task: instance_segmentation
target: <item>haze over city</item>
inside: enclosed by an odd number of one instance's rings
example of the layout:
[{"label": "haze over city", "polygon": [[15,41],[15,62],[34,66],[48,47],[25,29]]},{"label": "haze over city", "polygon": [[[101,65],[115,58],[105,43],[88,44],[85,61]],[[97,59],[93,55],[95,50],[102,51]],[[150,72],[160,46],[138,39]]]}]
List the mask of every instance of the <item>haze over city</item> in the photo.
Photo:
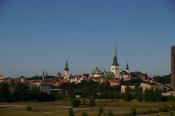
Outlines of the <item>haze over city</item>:
[{"label": "haze over city", "polygon": [[125,0],[127,1],[107,1],[99,0],[95,1],[91,0],[85,1],[64,1],[32,0],[28,1],[18,0],[2,0],[0,3],[0,49],[0,72],[1,72],[8,76],[15,76],[23,75],[28,76],[39,75],[42,73],[42,69],[46,70],[50,74],[55,74],[58,72],[63,72],[66,60],[68,60],[71,73],[75,74],[82,73],[88,73],[98,66],[102,70],[109,70],[114,56],[114,48],[115,40],[117,43],[117,52],[118,62],[121,68],[124,69],[127,62],[129,63],[130,69],[134,71],[138,70],[149,74],[150,75],[162,75],[170,73],[170,46],[175,44],[175,12],[173,0],[154,0],[141,1],[137,0],[133,1]]}]

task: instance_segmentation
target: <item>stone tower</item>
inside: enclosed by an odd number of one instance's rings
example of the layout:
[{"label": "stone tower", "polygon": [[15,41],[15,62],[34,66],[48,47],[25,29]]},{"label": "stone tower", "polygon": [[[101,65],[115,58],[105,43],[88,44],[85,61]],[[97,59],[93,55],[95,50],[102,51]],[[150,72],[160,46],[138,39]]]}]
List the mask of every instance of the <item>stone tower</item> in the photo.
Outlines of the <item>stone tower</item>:
[{"label": "stone tower", "polygon": [[111,66],[111,72],[113,72],[114,76],[114,78],[120,78],[120,74],[119,65],[117,59],[116,45],[116,42],[115,44],[115,52],[112,65]]},{"label": "stone tower", "polygon": [[172,46],[171,49],[171,85],[172,89],[175,89],[175,46]]}]

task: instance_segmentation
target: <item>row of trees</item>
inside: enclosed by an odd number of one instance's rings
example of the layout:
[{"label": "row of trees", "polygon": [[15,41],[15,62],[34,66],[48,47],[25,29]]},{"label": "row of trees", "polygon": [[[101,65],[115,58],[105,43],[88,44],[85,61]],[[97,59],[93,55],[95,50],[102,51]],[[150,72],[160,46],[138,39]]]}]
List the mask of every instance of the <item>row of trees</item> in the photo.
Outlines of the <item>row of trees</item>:
[{"label": "row of trees", "polygon": [[30,87],[29,85],[21,83],[1,83],[0,86],[0,102],[5,102],[22,101],[34,100],[37,101],[49,101],[54,100],[54,96],[53,95],[49,95],[40,91],[40,89],[36,87]]},{"label": "row of trees", "polygon": [[125,100],[126,101],[130,101],[134,99],[137,99],[139,101],[146,101],[150,102],[163,101],[167,101],[169,98],[170,100],[170,98],[162,96],[162,90],[156,89],[146,89],[143,93],[141,88],[136,88],[136,90],[132,91],[134,90],[131,90],[128,86],[126,89],[126,92],[122,94],[121,95],[121,99]]},{"label": "row of trees", "polygon": [[171,74],[167,75],[161,76],[154,76],[153,78],[154,80],[163,84],[170,83],[171,79]]},{"label": "row of trees", "polygon": [[134,83],[135,87],[135,90],[133,90],[128,87],[126,88],[126,92],[124,93],[120,93],[121,87],[120,89],[120,85],[111,87],[109,83],[108,82],[101,84],[97,82],[91,81],[82,81],[82,82],[78,84],[72,83],[66,83],[58,87],[62,91],[60,95],[53,93],[49,95],[40,91],[40,89],[36,87],[31,87],[27,84],[19,83],[1,83],[0,86],[0,101],[3,102],[23,101],[29,100],[42,101],[53,101],[57,99],[64,98],[75,98],[75,96],[78,96],[82,98],[91,99],[122,99],[128,101],[132,101],[130,100],[136,99],[140,101],[165,101],[169,99],[167,98],[162,96],[162,91],[157,89],[155,90],[151,89],[147,90],[143,93],[141,88],[139,88],[141,81],[136,79],[134,80],[130,80],[132,81],[121,83],[128,86],[132,84],[133,85]]},{"label": "row of trees", "polygon": [[[136,99],[139,101],[166,101],[170,99],[173,100],[172,97],[163,97],[161,93],[164,91],[157,89],[148,89],[143,92],[141,88],[139,88],[140,84],[142,81],[138,79],[133,79],[133,80],[126,82],[121,83],[124,84],[127,86],[125,94],[120,92],[121,89],[119,85],[111,87],[109,83],[105,83],[101,84],[97,82],[91,81],[82,81],[82,83],[78,84],[71,83],[67,83],[61,86],[60,88],[65,91],[64,97],[74,97],[75,95],[79,95],[83,98],[87,98],[104,99],[122,99],[126,101],[130,101],[134,99]],[[133,91],[131,88],[127,87],[131,85],[135,85],[135,89]]]},{"label": "row of trees", "polygon": [[105,83],[101,84],[97,82],[91,81],[82,81],[82,82],[78,84],[70,83],[65,83],[64,85],[60,86],[60,89],[64,91],[65,91],[64,97],[71,97],[71,98],[75,96],[75,95],[79,95],[84,98],[96,98],[109,99],[116,98],[120,97],[118,96],[120,92],[120,86],[117,86],[111,87],[109,83]]}]

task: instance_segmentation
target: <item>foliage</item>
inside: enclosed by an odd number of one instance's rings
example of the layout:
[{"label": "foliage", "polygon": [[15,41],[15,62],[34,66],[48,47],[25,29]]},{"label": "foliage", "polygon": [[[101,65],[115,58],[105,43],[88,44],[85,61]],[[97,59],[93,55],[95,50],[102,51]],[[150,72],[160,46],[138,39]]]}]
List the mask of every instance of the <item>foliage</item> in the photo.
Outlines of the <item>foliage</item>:
[{"label": "foliage", "polygon": [[83,98],[82,103],[82,105],[86,106],[87,105],[87,101],[86,98]]},{"label": "foliage", "polygon": [[84,113],[83,111],[82,116],[88,116],[88,115],[85,111]]},{"label": "foliage", "polygon": [[69,111],[69,116],[74,116],[74,113],[73,108],[70,108]]},{"label": "foliage", "polygon": [[156,76],[153,78],[154,80],[163,84],[170,83],[171,79],[171,75],[170,74],[168,75],[160,76]]},{"label": "foliage", "polygon": [[37,101],[42,102],[46,102],[51,100],[51,96],[46,93],[40,92],[37,97]]},{"label": "foliage", "polygon": [[126,92],[122,94],[122,99],[124,99],[126,101],[131,101],[134,97],[131,89],[127,86],[126,88]]},{"label": "foliage", "polygon": [[26,109],[28,111],[32,111],[32,107],[31,106],[27,106]]},{"label": "foliage", "polygon": [[96,103],[95,98],[91,97],[89,99],[89,106],[96,106]]},{"label": "foliage", "polygon": [[136,106],[135,106],[131,108],[131,115],[135,116],[137,113]]},{"label": "foliage", "polygon": [[104,110],[103,108],[100,108],[98,112],[98,116],[101,116],[103,114]]},{"label": "foliage", "polygon": [[45,101],[49,101],[54,100],[54,96],[53,95],[49,95],[40,91],[40,89],[36,87],[32,87],[27,84],[23,83],[7,83],[3,82],[5,83],[0,83],[0,101],[3,102],[7,102],[24,101],[35,100],[44,102]]},{"label": "foliage", "polygon": [[136,85],[138,87],[142,81],[138,78],[132,78],[131,80],[122,82],[122,84],[129,86],[130,85]]},{"label": "foliage", "polygon": [[160,112],[170,112],[175,110],[175,109],[174,105],[168,105],[164,104],[160,106],[159,109]]},{"label": "foliage", "polygon": [[114,116],[113,112],[110,110],[107,115],[108,116]]},{"label": "foliage", "polygon": [[163,97],[161,93],[162,91],[158,89],[152,90],[154,89],[146,89],[144,93],[144,100],[150,102],[151,101],[155,102],[156,101],[162,101]]},{"label": "foliage", "polygon": [[4,102],[8,102],[9,100],[9,96],[10,92],[9,85],[6,83],[1,83],[0,86],[0,100]]},{"label": "foliage", "polygon": [[79,107],[81,103],[80,99],[76,98],[73,98],[71,101],[72,108],[73,107],[78,108]]},{"label": "foliage", "polygon": [[169,111],[169,107],[167,105],[163,105],[159,107],[159,111],[162,112],[168,112]]},{"label": "foliage", "polygon": [[135,93],[135,98],[139,101],[141,101],[139,102],[143,101],[143,99],[142,88],[136,87],[135,91],[134,95]]},{"label": "foliage", "polygon": [[67,93],[66,97],[73,97],[78,93],[82,97],[87,98],[93,96],[91,97],[102,99],[108,99],[119,98],[120,88],[120,86],[117,86],[111,87],[109,83],[103,83],[101,84],[97,82],[91,81],[93,80],[87,81],[83,80],[85,81],[82,81],[82,82],[78,84],[72,83],[66,83],[60,86],[60,90],[61,89]]}]

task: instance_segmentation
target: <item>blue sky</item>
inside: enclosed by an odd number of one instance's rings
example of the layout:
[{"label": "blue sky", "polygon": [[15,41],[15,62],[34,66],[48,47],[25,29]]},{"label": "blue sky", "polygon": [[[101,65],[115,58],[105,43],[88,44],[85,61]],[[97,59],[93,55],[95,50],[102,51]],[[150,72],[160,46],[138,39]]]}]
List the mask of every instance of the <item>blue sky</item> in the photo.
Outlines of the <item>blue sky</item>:
[{"label": "blue sky", "polygon": [[171,0],[113,0],[109,1],[105,0],[1,0],[0,5],[0,72],[8,76],[16,76],[23,75],[25,76],[40,75],[43,68],[49,73],[53,75],[59,72],[63,72],[66,59],[68,60],[71,71],[71,73],[76,74],[88,73],[97,66],[102,70],[110,70],[110,67],[114,53],[114,44],[117,40],[117,47],[118,59],[121,69],[124,69],[127,61],[132,71],[138,70],[149,74],[150,75],[161,75],[170,73],[170,46],[175,44],[175,2]]}]

